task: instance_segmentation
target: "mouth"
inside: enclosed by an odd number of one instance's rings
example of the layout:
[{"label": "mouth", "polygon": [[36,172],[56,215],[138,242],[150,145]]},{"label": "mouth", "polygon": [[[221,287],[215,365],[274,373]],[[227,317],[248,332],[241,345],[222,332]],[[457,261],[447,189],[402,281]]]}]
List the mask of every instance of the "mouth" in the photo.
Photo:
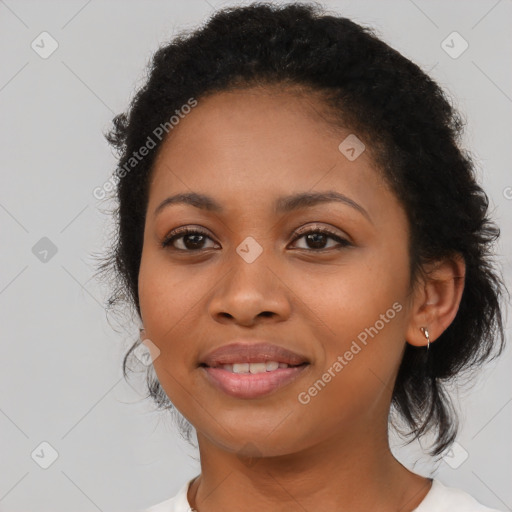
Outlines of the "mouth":
[{"label": "mouth", "polygon": [[222,347],[212,352],[200,363],[199,367],[209,383],[222,392],[235,398],[248,399],[258,398],[273,393],[294,381],[310,367],[310,362],[303,356],[282,347],[265,343],[248,344],[239,342]]},{"label": "mouth", "polygon": [[252,363],[241,362],[230,364],[226,364],[209,366],[205,364],[200,364],[200,367],[222,369],[231,373],[240,374],[257,374],[269,372],[273,372],[279,369],[290,368],[295,368],[309,364],[310,363],[305,362],[301,364],[293,365],[282,362],[274,361],[263,361],[259,362],[250,362]]},{"label": "mouth", "polygon": [[[239,365],[225,365],[229,368],[221,367],[212,367],[204,366],[200,367],[208,381],[211,384],[217,389],[232,397],[242,399],[253,399],[262,397],[273,393],[294,381],[310,367],[309,363],[304,363],[300,365],[283,367],[263,371],[262,366],[258,363],[251,364],[241,363],[240,365],[244,371],[240,372],[235,371]],[[255,366],[252,372],[250,366]],[[244,370],[249,366],[249,371]],[[230,366],[236,367],[232,370]]]}]

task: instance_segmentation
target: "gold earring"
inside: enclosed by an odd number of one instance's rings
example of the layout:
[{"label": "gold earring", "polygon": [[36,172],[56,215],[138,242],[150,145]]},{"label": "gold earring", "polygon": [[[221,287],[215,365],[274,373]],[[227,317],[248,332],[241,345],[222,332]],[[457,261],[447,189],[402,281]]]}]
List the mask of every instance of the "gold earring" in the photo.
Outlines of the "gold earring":
[{"label": "gold earring", "polygon": [[429,332],[427,328],[425,327],[421,327],[420,329],[423,333],[425,336],[427,340],[427,352],[429,349],[430,343]]}]

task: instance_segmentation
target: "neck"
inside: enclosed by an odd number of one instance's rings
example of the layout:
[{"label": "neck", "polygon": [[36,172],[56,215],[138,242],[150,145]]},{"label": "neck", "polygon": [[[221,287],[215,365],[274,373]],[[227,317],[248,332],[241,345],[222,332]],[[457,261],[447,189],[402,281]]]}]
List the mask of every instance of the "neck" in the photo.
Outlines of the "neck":
[{"label": "neck", "polygon": [[198,432],[197,436],[201,458],[201,475],[189,486],[188,501],[197,512],[214,512],[237,509],[249,512],[265,510],[279,511],[320,509],[324,512],[369,510],[409,512],[415,509],[430,490],[431,481],[409,471],[395,459],[389,448],[387,430],[381,435],[366,432],[354,427],[350,432],[310,445],[299,452],[284,455],[264,457],[242,457],[215,444]]}]

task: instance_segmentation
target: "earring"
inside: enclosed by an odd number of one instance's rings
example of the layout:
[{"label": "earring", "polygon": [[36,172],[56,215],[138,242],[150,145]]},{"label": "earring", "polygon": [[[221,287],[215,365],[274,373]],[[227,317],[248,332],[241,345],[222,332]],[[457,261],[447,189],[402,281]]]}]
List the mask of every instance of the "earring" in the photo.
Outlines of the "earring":
[{"label": "earring", "polygon": [[427,328],[425,327],[421,327],[420,329],[423,333],[425,336],[427,340],[427,352],[429,349],[430,343],[429,332]]}]

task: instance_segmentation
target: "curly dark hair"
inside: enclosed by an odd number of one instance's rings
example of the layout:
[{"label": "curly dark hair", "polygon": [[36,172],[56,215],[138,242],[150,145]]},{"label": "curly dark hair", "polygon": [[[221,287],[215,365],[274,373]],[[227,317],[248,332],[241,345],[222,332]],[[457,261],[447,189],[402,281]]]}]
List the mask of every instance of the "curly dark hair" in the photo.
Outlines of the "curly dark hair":
[{"label": "curly dark hair", "polygon": [[[464,122],[442,89],[415,64],[382,41],[373,30],[331,13],[317,2],[280,5],[257,2],[246,6],[228,7],[216,12],[203,26],[191,32],[182,32],[156,51],[148,68],[149,75],[130,103],[129,110],[114,117],[112,126],[104,136],[116,150],[119,160],[114,172],[116,209],[112,212],[117,223],[112,245],[97,269],[100,276],[106,275],[113,288],[107,307],[122,304],[134,307],[140,318],[138,282],[150,177],[154,160],[166,137],[159,138],[146,156],[133,165],[133,154],[147,143],[149,137],[192,97],[198,100],[216,92],[271,84],[282,88],[295,87],[321,96],[325,122],[355,130],[371,142],[372,156],[406,211],[410,226],[410,273],[412,286],[419,277],[425,277],[425,264],[458,254],[463,256],[466,267],[464,290],[456,318],[428,350],[407,344],[394,386],[392,403],[399,417],[406,422],[410,442],[429,432],[437,434],[429,453],[439,455],[455,440],[458,429],[457,415],[445,386],[457,376],[501,354],[505,341],[500,301],[506,288],[493,262],[492,249],[500,231],[488,216],[488,197],[476,181],[474,164],[469,153],[459,147]],[[174,409],[160,384],[150,364],[146,376],[149,393],[159,409]],[[124,357],[123,372],[126,379],[127,359],[140,344],[138,338]],[[191,425],[181,417],[181,432],[190,440]]]}]

